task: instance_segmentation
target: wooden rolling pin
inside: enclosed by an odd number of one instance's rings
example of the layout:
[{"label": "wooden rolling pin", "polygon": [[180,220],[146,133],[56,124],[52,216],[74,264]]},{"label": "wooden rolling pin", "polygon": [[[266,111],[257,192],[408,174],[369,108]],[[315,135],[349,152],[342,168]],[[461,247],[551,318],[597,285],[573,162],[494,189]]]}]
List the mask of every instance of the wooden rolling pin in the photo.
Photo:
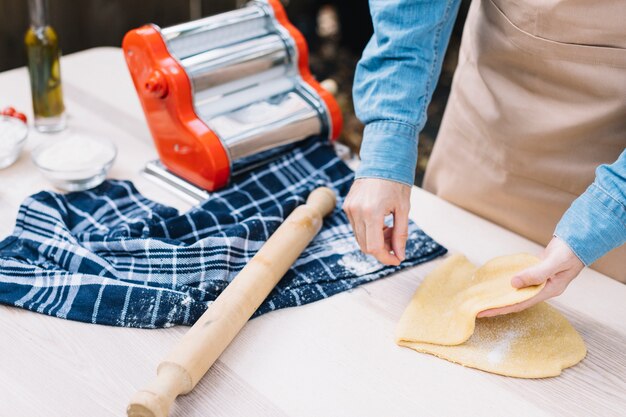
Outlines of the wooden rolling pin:
[{"label": "wooden rolling pin", "polygon": [[296,208],[205,312],[174,347],[167,357],[157,367],[157,376],[146,388],[133,395],[126,414],[130,417],[166,417],[172,404],[178,395],[189,393],[195,386],[230,343],[310,242],[320,230],[324,217],[333,211],[336,201],[334,192],[328,188],[322,187],[312,191],[305,204]]}]

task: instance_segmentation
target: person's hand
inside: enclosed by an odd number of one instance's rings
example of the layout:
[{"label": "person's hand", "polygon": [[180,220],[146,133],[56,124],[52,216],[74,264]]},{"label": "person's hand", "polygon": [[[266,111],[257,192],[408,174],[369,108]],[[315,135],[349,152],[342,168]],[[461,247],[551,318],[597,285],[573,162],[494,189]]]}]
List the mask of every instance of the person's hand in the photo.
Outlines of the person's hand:
[{"label": "person's hand", "polygon": [[549,244],[544,250],[540,257],[542,259],[540,263],[521,272],[512,277],[511,285],[516,288],[521,288],[540,284],[547,281],[545,287],[535,296],[523,302],[505,307],[486,310],[479,313],[476,317],[489,317],[521,311],[545,300],[562,294],[571,281],[576,278],[584,267],[583,263],[574,253],[567,244],[557,237],[553,237]]},{"label": "person's hand", "polygon": [[[410,205],[410,197],[411,187],[395,181],[372,178],[363,178],[355,180],[343,205],[343,209],[350,220],[357,242],[364,253],[373,255],[381,263],[389,265],[399,265],[405,258],[405,247],[408,234],[408,216]],[[385,227],[384,218],[391,213],[394,219],[392,227]]]}]

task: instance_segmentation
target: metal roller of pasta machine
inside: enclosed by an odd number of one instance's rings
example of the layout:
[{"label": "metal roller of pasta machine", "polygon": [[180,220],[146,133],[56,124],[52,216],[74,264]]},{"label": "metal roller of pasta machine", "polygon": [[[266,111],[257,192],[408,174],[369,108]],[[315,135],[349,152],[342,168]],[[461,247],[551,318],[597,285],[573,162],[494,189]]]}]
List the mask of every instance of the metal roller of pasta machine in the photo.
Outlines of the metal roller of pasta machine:
[{"label": "metal roller of pasta machine", "polygon": [[154,25],[143,26],[126,34],[123,45],[126,60],[160,158],[146,166],[147,172],[195,199],[205,198],[208,193],[225,186],[237,171],[239,162],[265,158],[288,145],[314,135],[333,140],[340,134],[342,119],[338,105],[331,94],[322,87],[309,73],[307,45],[303,37],[289,22],[279,0],[251,1],[240,9],[162,29]]}]

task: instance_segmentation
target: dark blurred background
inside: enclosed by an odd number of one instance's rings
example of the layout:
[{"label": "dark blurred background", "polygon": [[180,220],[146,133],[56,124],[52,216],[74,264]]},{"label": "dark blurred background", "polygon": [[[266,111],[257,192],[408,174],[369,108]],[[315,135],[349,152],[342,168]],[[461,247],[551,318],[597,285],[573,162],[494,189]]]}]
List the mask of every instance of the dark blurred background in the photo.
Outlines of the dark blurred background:
[{"label": "dark blurred background", "polygon": [[[330,78],[336,81],[339,87],[337,97],[344,114],[344,130],[340,140],[357,152],[360,146],[363,126],[354,115],[351,96],[352,80],[356,64],[364,47],[373,32],[367,0],[283,0],[290,20],[306,36],[311,52],[311,66],[313,74],[320,80]],[[56,29],[63,53],[67,54],[98,46],[120,46],[124,34],[129,30],[147,23],[153,23],[164,27],[233,9],[245,3],[241,0],[153,0],[149,1],[127,0],[49,0],[49,17],[51,25]],[[436,137],[449,92],[453,73],[457,63],[458,49],[463,25],[469,2],[465,0],[461,8],[450,44],[439,83],[428,111],[428,122],[420,137],[418,166],[416,170],[416,184],[421,185],[424,171]],[[29,25],[28,4],[27,0],[0,0],[0,72],[25,65],[25,55],[23,37]]]}]

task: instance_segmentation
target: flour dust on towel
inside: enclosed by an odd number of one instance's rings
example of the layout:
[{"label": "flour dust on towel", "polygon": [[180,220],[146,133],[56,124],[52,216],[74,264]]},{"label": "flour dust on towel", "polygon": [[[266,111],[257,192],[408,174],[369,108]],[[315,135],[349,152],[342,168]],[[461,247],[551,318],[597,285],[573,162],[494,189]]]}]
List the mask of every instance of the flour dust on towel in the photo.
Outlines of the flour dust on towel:
[{"label": "flour dust on towel", "polygon": [[353,172],[337,158],[331,146],[313,138],[263,166],[249,170],[232,180],[232,184],[184,214],[143,197],[130,182],[109,180],[93,190],[62,195],[50,192],[41,192],[26,199],[20,208],[13,234],[0,243],[0,303],[11,305],[58,317],[85,322],[129,327],[152,328],[193,324],[297,205],[301,204],[313,189],[323,185],[331,187],[339,195],[338,207],[326,219],[320,232],[257,311],[256,315],[282,308],[310,303],[387,275],[402,268],[418,264],[444,254],[446,250],[411,222],[406,261],[399,267],[384,266],[359,251],[347,219],[339,207],[353,180]]}]

